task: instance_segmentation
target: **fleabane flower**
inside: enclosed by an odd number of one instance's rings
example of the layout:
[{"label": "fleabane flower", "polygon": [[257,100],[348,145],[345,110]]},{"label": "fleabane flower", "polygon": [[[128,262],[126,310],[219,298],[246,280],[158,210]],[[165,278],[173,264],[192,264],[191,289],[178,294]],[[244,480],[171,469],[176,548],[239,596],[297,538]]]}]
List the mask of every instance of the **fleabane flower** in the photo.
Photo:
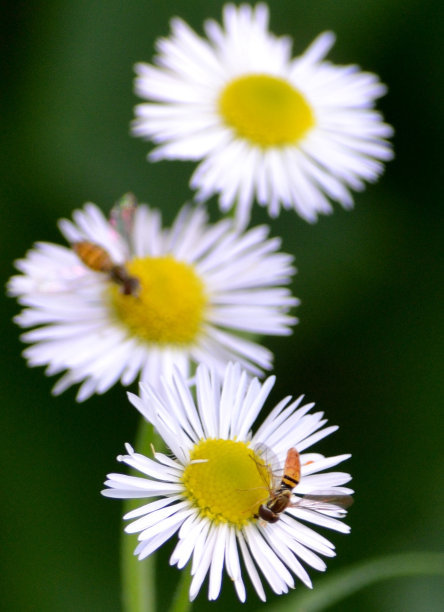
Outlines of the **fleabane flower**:
[{"label": "fleabane flower", "polygon": [[[302,396],[295,400],[288,396],[277,404],[253,435],[251,430],[274,383],[274,376],[263,382],[248,377],[238,364],[228,364],[223,379],[203,365],[198,366],[194,388],[188,386],[179,372],[157,389],[141,383],[141,397],[129,394],[131,402],[156,429],[171,451],[172,457],[156,451],[152,459],[136,452],[127,444],[127,454],[117,459],[139,472],[140,476],[109,474],[103,494],[107,497],[151,500],[123,516],[130,521],[125,530],[129,533],[138,533],[139,544],[134,552],[142,561],[177,533],[178,541],[169,562],[181,569],[190,562],[192,578],[189,594],[191,601],[198,595],[205,577],[209,575],[208,598],[212,601],[219,596],[224,569],[233,583],[240,601],[247,599],[243,571],[247,573],[259,597],[265,601],[264,578],[276,594],[284,593],[295,586],[294,575],[310,588],[311,581],[303,563],[323,572],[326,566],[320,556],[332,557],[335,553],[333,545],[305,523],[348,533],[350,529],[338,519],[343,518],[346,504],[340,504],[338,500],[350,500],[351,490],[343,486],[351,479],[349,474],[329,470],[351,455],[328,457],[306,450],[338,428],[334,426],[326,427],[322,412],[310,413],[313,404],[302,405]],[[275,520],[264,519],[263,507],[275,510]],[[285,489],[287,501],[278,508]]]},{"label": "fleabane flower", "polygon": [[73,213],[74,222],[62,220],[59,225],[70,247],[38,242],[16,266],[22,274],[10,278],[8,290],[26,308],[14,319],[20,326],[31,329],[21,336],[30,346],[23,352],[30,366],[47,365],[46,374],[51,375],[66,371],[52,390],[58,394],[74,383],[81,383],[77,398],[81,402],[94,393],[102,393],[118,381],[127,386],[138,377],[153,384],[163,375],[168,378],[175,366],[186,376],[193,374],[192,363],[203,362],[223,373],[227,361],[238,359],[251,374],[258,375],[272,366],[272,353],[252,338],[251,334],[288,335],[296,319],[288,314],[297,301],[286,286],[295,272],[292,256],[279,252],[280,238],[268,238],[269,228],[263,225],[242,233],[235,229],[233,221],[225,220],[210,225],[204,208],[183,207],[171,228],[162,228],[161,214],[145,205],[118,208],[110,222],[94,204],[86,204],[84,208]]},{"label": "fleabane flower", "polygon": [[332,213],[331,199],[349,209],[353,204],[351,190],[363,190],[366,181],[375,181],[383,170],[383,162],[393,157],[391,147],[386,139],[392,135],[392,129],[374,109],[374,100],[386,93],[386,88],[373,73],[362,72],[357,65],[335,66],[324,59],[334,42],[334,33],[326,32],[317,37],[302,55],[291,58],[291,38],[275,36],[268,31],[269,12],[265,3],[254,6],[226,4],[223,10],[223,27],[211,19],[205,22],[206,39],[199,36],[180,18],[171,20],[171,36],[158,40],[155,65],[137,63],[136,94],[149,101],[136,106],[133,134],[151,140],[158,146],[149,155],[149,160],[175,159],[200,161],[190,181],[198,201],[203,201],[218,193],[221,210],[225,212],[235,206],[237,219],[242,226],[248,223],[254,199],[274,217],[278,215],[281,207],[295,210],[310,223],[320,214]]}]

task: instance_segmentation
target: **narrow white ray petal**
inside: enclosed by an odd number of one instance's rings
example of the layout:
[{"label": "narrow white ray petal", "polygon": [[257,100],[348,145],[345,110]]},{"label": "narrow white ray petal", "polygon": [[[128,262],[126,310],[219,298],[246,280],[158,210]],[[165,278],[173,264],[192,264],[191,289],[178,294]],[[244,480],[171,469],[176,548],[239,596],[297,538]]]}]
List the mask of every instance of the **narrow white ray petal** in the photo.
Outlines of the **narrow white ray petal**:
[{"label": "narrow white ray petal", "polygon": [[225,522],[218,527],[218,531],[213,552],[209,576],[208,599],[211,600],[216,600],[218,597],[220,592],[222,581],[222,573],[224,565],[226,542],[228,535],[228,526]]},{"label": "narrow white ray petal", "polygon": [[241,549],[242,556],[249,576],[252,583],[260,599],[264,602],[266,601],[266,597],[265,592],[262,585],[260,577],[257,571],[247,546],[246,542],[242,533],[238,533],[237,536],[239,545]]},{"label": "narrow white ray petal", "polygon": [[314,491],[339,486],[345,484],[351,480],[351,476],[349,474],[341,472],[326,472],[328,473],[317,474],[306,476],[303,480],[303,489],[298,489],[298,493],[304,494],[313,492]]},{"label": "narrow white ray petal", "polygon": [[312,583],[308,574],[296,557],[286,541],[279,537],[279,530],[270,529],[264,528],[261,532],[271,548],[289,569],[309,588],[312,588]]},{"label": "narrow white ray petal", "polygon": [[292,516],[285,514],[283,514],[280,519],[280,528],[288,534],[288,537],[297,541],[308,547],[308,548],[328,557],[334,556],[334,547],[332,543],[324,537],[309,527],[297,520]]},{"label": "narrow white ray petal", "polygon": [[[276,380],[275,376],[271,376],[265,380],[258,393],[254,393],[253,380],[250,385],[245,399],[245,403],[249,409],[245,411],[242,418],[243,422],[238,425],[240,425],[238,435],[239,439],[244,439],[247,435],[252,425],[263,406]],[[250,403],[250,396],[252,397],[252,401]],[[253,400],[252,395],[256,395]]]},{"label": "narrow white ray petal", "polygon": [[302,441],[298,443],[298,450],[301,452],[307,448],[311,446],[320,440],[326,437],[338,429],[338,426],[329,426],[306,438]]},{"label": "narrow white ray petal", "polygon": [[260,568],[264,576],[275,593],[280,594],[287,592],[289,587],[294,588],[294,581],[291,575],[285,566],[280,560],[276,554],[264,541],[257,528],[247,525],[244,531],[251,553],[257,564]]},{"label": "narrow white ray petal", "polygon": [[190,600],[193,601],[196,597],[208,572],[213,556],[218,536],[219,528],[216,526],[210,528],[205,544],[205,548],[202,555],[198,566],[193,574],[189,592]]},{"label": "narrow white ray petal", "polygon": [[[305,457],[301,457],[301,472],[303,476],[307,476],[314,473],[328,469],[335,466],[345,460],[349,459],[352,456],[349,454],[340,455],[326,458],[314,459],[309,459]],[[311,463],[306,463],[307,461],[311,461]]]},{"label": "narrow white ray petal", "polygon": [[172,482],[177,482],[177,477],[175,476],[171,478],[167,470],[160,464],[139,453],[132,452],[131,455],[118,456],[118,460],[151,477],[160,480]]},{"label": "narrow white ray petal", "polygon": [[179,540],[170,558],[170,564],[172,565],[176,564],[178,569],[182,569],[188,562],[196,547],[201,540],[204,541],[205,536],[203,535],[208,527],[209,524],[207,519],[203,519],[194,514],[184,521],[179,531]]},{"label": "narrow white ray petal", "polygon": [[331,529],[344,533],[350,533],[350,527],[337,519],[331,518],[314,511],[297,507],[287,509],[289,513],[297,518]]},{"label": "narrow white ray petal", "polygon": [[169,539],[172,537],[177,530],[177,524],[173,524],[171,525],[165,525],[162,531],[154,536],[148,540],[145,540],[139,543],[139,544],[135,550],[135,554],[137,554],[140,562],[156,550]]},{"label": "narrow white ray petal", "polygon": [[217,429],[219,406],[219,398],[217,384],[212,377],[210,371],[201,363],[196,370],[196,388],[199,414],[206,437],[215,437],[217,434]]},{"label": "narrow white ray petal", "polygon": [[[141,499],[159,496],[160,495],[165,495],[178,493],[182,489],[178,487],[163,487],[161,488],[140,490],[133,488],[124,488],[123,486],[119,488],[110,488],[101,491],[101,494],[107,497],[119,499]],[[112,487],[112,481],[105,481],[105,486]]]},{"label": "narrow white ray petal", "polygon": [[141,541],[145,540],[149,540],[156,536],[163,531],[171,528],[169,527],[175,526],[177,530],[186,518],[195,512],[194,509],[190,509],[189,507],[185,507],[185,508],[164,519],[159,523],[152,525],[139,533],[138,540]]},{"label": "narrow white ray petal", "polygon": [[246,594],[245,587],[243,582],[238,552],[236,542],[236,528],[233,526],[229,526],[225,544],[225,567],[229,576],[234,583],[239,598],[243,603],[246,598]]},{"label": "narrow white ray petal", "polygon": [[[310,549],[299,542],[294,538],[288,537],[288,533],[282,532],[279,528],[275,531],[279,532],[276,536],[285,543],[295,554],[298,557],[315,569],[319,571],[325,571],[326,565],[324,561],[314,553]],[[281,525],[281,521],[279,524]]]},{"label": "narrow white ray petal", "polygon": [[189,508],[189,501],[184,501],[182,502],[176,503],[153,511],[132,522],[125,527],[125,533],[136,533],[147,530],[156,524],[165,523],[167,518],[180,512],[185,508]]},{"label": "narrow white ray petal", "polygon": [[[258,442],[266,442],[283,423],[285,423],[288,416],[292,414],[302,401],[303,396],[301,396],[289,404],[292,399],[292,396],[287,396],[276,405],[264,421],[255,434],[254,439]],[[308,404],[299,409],[295,414],[297,419],[302,418],[313,406],[313,404]]]},{"label": "narrow white ray petal", "polygon": [[146,514],[148,514],[166,506],[175,502],[182,498],[180,495],[162,498],[139,507],[125,514],[123,517],[124,520],[129,520],[137,518]]}]

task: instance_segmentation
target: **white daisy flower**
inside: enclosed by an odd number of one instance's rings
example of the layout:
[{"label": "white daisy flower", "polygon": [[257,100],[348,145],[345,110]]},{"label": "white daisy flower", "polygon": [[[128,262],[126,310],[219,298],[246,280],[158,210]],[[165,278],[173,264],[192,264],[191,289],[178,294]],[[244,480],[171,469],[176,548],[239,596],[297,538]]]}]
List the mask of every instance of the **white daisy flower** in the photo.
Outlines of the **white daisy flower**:
[{"label": "white daisy flower", "polygon": [[[71,247],[38,242],[16,266],[22,274],[10,279],[8,289],[26,308],[14,319],[21,327],[33,328],[22,336],[23,341],[32,344],[23,352],[30,366],[47,365],[46,374],[51,375],[66,371],[52,391],[57,395],[73,384],[82,382],[76,399],[83,401],[94,393],[102,393],[118,381],[127,386],[138,377],[155,385],[160,375],[169,376],[175,366],[187,377],[192,373],[191,363],[204,362],[222,373],[229,360],[239,361],[250,373],[257,375],[272,367],[272,353],[250,338],[249,334],[272,335],[289,335],[296,319],[287,313],[298,301],[286,286],[293,276],[292,256],[279,252],[280,238],[268,238],[269,228],[262,225],[243,233],[236,230],[229,219],[209,225],[206,210],[183,207],[170,229],[163,229],[160,212],[146,206],[118,208],[117,220],[124,226],[119,234],[115,213],[110,222],[94,204],[86,204],[83,210],[74,211],[73,222],[64,219],[58,224]],[[82,248],[87,251],[83,262],[71,246],[82,255]]]},{"label": "white daisy flower", "polygon": [[[247,598],[241,567],[241,560],[259,597],[266,600],[260,572],[276,594],[284,593],[295,586],[294,575],[310,588],[311,581],[301,561],[322,572],[327,567],[319,555],[330,557],[335,556],[334,547],[326,538],[304,524],[308,522],[345,533],[350,529],[337,518],[343,518],[352,490],[343,486],[352,478],[343,472],[324,472],[351,456],[346,454],[330,457],[306,451],[312,445],[336,430],[336,426],[324,427],[326,421],[321,412],[308,414],[314,404],[301,405],[302,396],[293,402],[290,396],[280,401],[253,435],[251,429],[276,379],[270,377],[262,384],[255,378],[251,380],[238,364],[228,364],[223,380],[202,364],[196,372],[195,400],[183,377],[176,371],[170,384],[166,380],[158,390],[141,383],[141,397],[129,393],[130,401],[157,430],[173,454],[173,458],[158,452],[150,459],[126,445],[127,455],[119,456],[118,460],[139,471],[143,476],[109,474],[103,495],[116,498],[157,498],[126,514],[124,518],[133,521],[124,529],[129,533],[139,533],[139,543],[134,553],[143,560],[177,532],[178,541],[169,562],[181,569],[191,560],[192,579],[189,594],[192,601],[197,595],[205,578],[209,574],[208,596],[211,601],[219,597],[224,566],[241,602]],[[275,483],[271,465],[281,466]],[[267,510],[276,515],[272,521],[267,514]]]},{"label": "white daisy flower", "polygon": [[383,163],[392,157],[391,145],[385,140],[392,135],[392,129],[373,108],[375,100],[387,91],[375,74],[362,72],[357,65],[335,66],[324,59],[334,42],[334,33],[323,32],[300,57],[291,58],[291,38],[277,37],[268,31],[269,12],[265,3],[254,6],[226,4],[223,10],[223,27],[211,19],[205,22],[206,39],[200,38],[181,18],[171,20],[171,36],[157,41],[156,66],[142,63],[136,65],[136,94],[150,102],[136,106],[132,133],[155,142],[158,146],[148,155],[151,161],[163,159],[202,160],[191,178],[191,187],[197,190],[196,199],[201,202],[219,193],[220,209],[225,212],[235,206],[238,223],[247,225],[254,198],[275,218],[281,209],[295,209],[306,221],[314,222],[319,213],[332,213],[331,199],[349,208],[354,204],[350,190],[363,190],[365,181],[375,181],[383,170]]}]

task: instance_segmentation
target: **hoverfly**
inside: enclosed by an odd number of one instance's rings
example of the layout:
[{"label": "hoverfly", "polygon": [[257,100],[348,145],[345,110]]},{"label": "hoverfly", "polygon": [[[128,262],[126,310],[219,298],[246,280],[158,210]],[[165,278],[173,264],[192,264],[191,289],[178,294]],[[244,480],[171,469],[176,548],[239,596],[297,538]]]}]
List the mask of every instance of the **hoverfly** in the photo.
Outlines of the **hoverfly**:
[{"label": "hoverfly", "polygon": [[[290,507],[303,507],[316,510],[337,510],[338,508],[347,509],[353,502],[352,496],[346,495],[306,495],[296,502],[291,503],[291,498],[293,490],[300,481],[301,471],[300,457],[296,448],[290,448],[287,453],[282,477],[280,483],[274,486],[267,483],[269,494],[267,501],[259,506],[256,517],[260,518],[269,523],[274,523],[278,521],[282,512]],[[272,475],[270,470],[269,474],[270,480]],[[261,469],[265,466],[261,464]]]},{"label": "hoverfly", "polygon": [[124,295],[137,295],[140,285],[139,280],[135,277],[131,276],[123,265],[119,265],[114,263],[109,254],[103,247],[95,243],[87,241],[81,241],[72,243],[72,248],[82,262],[90,269],[97,272],[103,273],[108,275],[109,279],[119,285]]}]

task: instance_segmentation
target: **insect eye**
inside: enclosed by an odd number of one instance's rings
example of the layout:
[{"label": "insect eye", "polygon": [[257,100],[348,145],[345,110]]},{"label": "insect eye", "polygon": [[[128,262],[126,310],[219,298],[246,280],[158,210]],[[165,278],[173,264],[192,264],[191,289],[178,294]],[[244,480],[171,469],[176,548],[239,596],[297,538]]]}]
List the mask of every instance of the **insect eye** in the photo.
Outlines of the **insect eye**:
[{"label": "insect eye", "polygon": [[259,508],[258,513],[259,517],[265,521],[270,523],[274,523],[278,521],[279,519],[279,515],[277,514],[265,505],[261,505]]}]

